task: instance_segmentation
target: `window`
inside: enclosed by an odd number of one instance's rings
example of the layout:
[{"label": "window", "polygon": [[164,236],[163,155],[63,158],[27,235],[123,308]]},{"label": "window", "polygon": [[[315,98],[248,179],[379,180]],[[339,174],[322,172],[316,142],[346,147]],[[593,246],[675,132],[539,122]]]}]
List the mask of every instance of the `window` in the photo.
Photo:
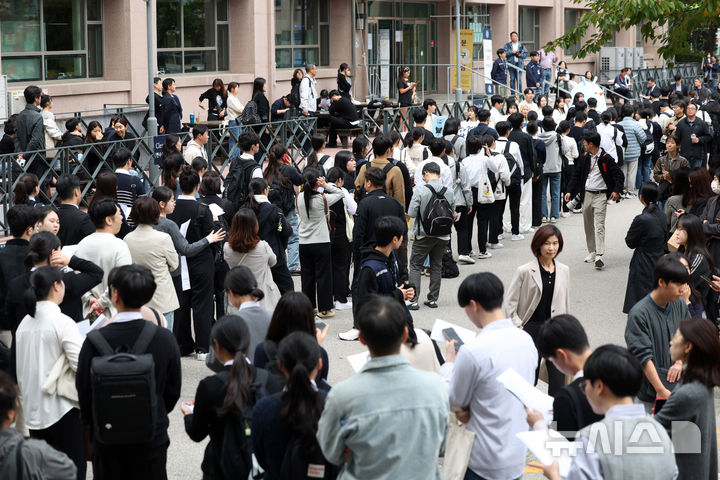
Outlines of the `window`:
[{"label": "window", "polygon": [[103,73],[103,63],[102,0],[64,0],[9,0],[0,17],[0,40],[2,59],[2,71],[12,81],[58,80],[93,77],[101,77]]},{"label": "window", "polygon": [[[581,12],[577,10],[571,9],[565,9],[564,14],[564,33],[567,34],[571,28],[576,27],[578,23]],[[566,56],[572,56],[579,50],[580,46],[579,42],[564,50]]]},{"label": "window", "polygon": [[539,49],[540,44],[540,25],[540,13],[539,8],[527,8],[519,7],[519,34],[521,43],[527,48],[528,52]]},{"label": "window", "polygon": [[329,0],[275,0],[275,62],[277,68],[287,68],[300,67],[310,63],[321,65],[329,65]]},{"label": "window", "polygon": [[[463,28],[471,29],[473,32],[473,60],[483,60],[483,28],[489,27],[491,23],[490,9],[488,5],[483,4],[477,5],[467,5],[465,15],[463,18]],[[493,51],[493,57],[495,56]]]},{"label": "window", "polygon": [[223,71],[229,70],[229,45],[228,0],[157,0],[157,58],[158,70],[166,74]]}]

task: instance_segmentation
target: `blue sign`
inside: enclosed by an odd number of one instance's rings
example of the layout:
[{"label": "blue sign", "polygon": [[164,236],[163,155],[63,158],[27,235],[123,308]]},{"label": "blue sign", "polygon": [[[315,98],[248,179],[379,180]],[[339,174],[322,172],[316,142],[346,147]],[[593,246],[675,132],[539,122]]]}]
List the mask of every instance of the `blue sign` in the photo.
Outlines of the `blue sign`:
[{"label": "blue sign", "polygon": [[159,135],[154,137],[154,151],[153,156],[155,164],[159,166],[162,162],[162,150],[165,140],[165,135]]},{"label": "blue sign", "polygon": [[483,39],[487,40],[491,40],[491,28],[484,28],[483,31]]}]

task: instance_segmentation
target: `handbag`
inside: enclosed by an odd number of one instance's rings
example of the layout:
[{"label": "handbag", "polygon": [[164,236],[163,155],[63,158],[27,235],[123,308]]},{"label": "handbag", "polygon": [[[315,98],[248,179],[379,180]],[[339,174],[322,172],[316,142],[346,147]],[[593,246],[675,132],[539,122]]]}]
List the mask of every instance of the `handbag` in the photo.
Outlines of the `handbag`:
[{"label": "handbag", "polygon": [[345,223],[346,226],[345,231],[347,238],[350,243],[353,239],[354,217],[350,215],[346,208],[344,208],[345,218],[346,222]]},{"label": "handbag", "polygon": [[71,367],[68,359],[64,352],[58,357],[42,386],[42,392],[51,395],[55,395],[63,397],[74,402],[78,402],[78,395],[75,383],[76,375]]},{"label": "handbag", "polygon": [[475,437],[475,433],[467,430],[466,426],[459,422],[454,413],[451,412],[449,417],[444,458],[442,469],[442,480],[463,480],[465,477]]}]

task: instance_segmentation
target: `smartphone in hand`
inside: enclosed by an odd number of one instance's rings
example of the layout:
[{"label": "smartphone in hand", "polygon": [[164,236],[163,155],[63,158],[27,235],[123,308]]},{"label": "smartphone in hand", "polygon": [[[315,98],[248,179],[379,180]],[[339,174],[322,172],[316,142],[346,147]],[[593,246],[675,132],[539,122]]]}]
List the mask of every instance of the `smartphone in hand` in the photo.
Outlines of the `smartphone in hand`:
[{"label": "smartphone in hand", "polygon": [[653,414],[654,415],[656,415],[662,408],[667,401],[667,398],[656,398],[654,403]]},{"label": "smartphone in hand", "polygon": [[464,342],[461,339],[457,333],[453,328],[447,328],[442,330],[444,337],[449,341],[455,341],[455,348],[457,352]]},{"label": "smartphone in hand", "polygon": [[325,327],[326,325],[327,324],[321,321],[316,321],[315,324],[316,328],[322,331]]}]

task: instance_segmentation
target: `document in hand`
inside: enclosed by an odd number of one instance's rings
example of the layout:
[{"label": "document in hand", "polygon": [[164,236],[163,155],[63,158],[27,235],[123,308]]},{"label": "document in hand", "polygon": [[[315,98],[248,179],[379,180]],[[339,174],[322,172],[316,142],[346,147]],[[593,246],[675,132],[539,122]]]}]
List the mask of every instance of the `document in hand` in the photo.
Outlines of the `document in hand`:
[{"label": "document in hand", "polygon": [[543,393],[533,386],[513,369],[509,368],[496,378],[503,386],[518,398],[527,408],[539,410],[544,416],[548,424],[552,422],[553,415],[552,411],[553,405],[553,398],[548,395]]},{"label": "document in hand", "polygon": [[437,342],[445,343],[446,339],[442,331],[449,328],[453,328],[465,345],[466,344],[471,343],[476,338],[476,332],[440,319],[436,319],[431,331],[431,339]]},{"label": "document in hand", "polygon": [[559,433],[553,430],[540,430],[538,431],[530,431],[517,433],[516,435],[526,446],[538,460],[542,465],[551,465],[554,460],[558,461],[560,474],[564,479],[568,474],[571,462],[570,453],[572,445],[566,438]]},{"label": "document in hand", "polygon": [[357,354],[349,355],[347,359],[355,372],[359,372],[363,367],[370,359],[369,352],[366,350]]},{"label": "document in hand", "polygon": [[86,336],[91,331],[99,328],[103,326],[108,320],[108,318],[101,314],[97,318],[91,325],[89,320],[85,319],[77,323],[78,329],[82,336]]}]

